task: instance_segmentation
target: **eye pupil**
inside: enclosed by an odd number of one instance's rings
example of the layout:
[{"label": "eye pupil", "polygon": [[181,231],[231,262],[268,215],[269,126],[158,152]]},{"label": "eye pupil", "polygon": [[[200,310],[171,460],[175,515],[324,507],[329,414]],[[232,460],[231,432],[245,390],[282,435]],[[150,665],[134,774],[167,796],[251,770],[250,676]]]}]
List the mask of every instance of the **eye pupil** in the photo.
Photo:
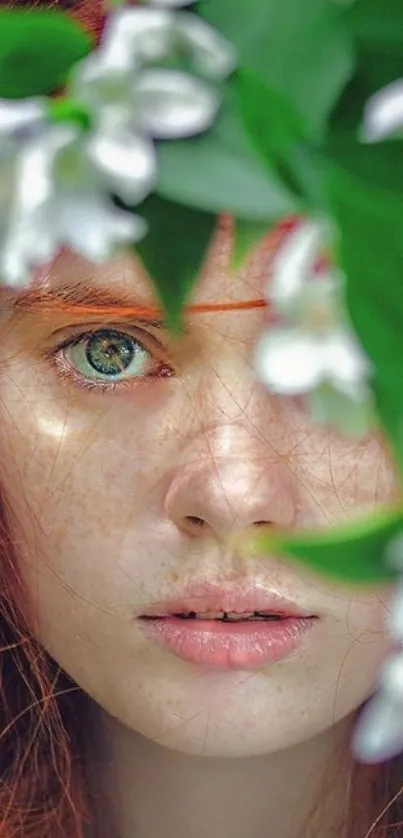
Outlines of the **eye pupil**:
[{"label": "eye pupil", "polygon": [[88,339],[86,347],[86,358],[91,367],[97,372],[106,375],[117,375],[127,369],[133,360],[136,350],[136,342],[122,334],[111,330],[105,330],[97,332]]}]

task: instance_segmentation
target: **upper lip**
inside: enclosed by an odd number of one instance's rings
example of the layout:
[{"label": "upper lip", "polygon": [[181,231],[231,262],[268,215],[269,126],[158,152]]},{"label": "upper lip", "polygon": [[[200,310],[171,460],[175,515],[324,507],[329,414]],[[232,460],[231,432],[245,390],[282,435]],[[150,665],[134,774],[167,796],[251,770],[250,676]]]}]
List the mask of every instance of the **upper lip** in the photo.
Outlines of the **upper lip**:
[{"label": "upper lip", "polygon": [[164,616],[192,612],[244,612],[265,611],[278,616],[307,618],[317,616],[300,607],[295,603],[285,598],[261,584],[245,582],[240,584],[220,585],[205,583],[187,588],[183,596],[156,602],[142,611],[141,616],[146,617]]}]

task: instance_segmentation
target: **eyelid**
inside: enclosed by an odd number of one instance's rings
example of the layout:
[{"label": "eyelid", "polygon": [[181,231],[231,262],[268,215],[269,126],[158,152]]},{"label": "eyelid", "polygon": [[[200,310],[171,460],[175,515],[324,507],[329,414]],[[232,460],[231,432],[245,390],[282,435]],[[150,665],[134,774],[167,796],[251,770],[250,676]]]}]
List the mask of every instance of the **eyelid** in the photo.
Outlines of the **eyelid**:
[{"label": "eyelid", "polygon": [[[133,322],[120,323],[122,322],[108,320],[104,322],[82,323],[61,328],[54,331],[50,337],[48,350],[49,352],[61,350],[72,343],[76,339],[78,342],[91,336],[95,333],[102,330],[113,330],[118,331],[142,342],[152,341],[153,349],[168,354],[168,350],[155,335],[151,332],[142,328]],[[64,339],[61,337],[65,335]]]}]

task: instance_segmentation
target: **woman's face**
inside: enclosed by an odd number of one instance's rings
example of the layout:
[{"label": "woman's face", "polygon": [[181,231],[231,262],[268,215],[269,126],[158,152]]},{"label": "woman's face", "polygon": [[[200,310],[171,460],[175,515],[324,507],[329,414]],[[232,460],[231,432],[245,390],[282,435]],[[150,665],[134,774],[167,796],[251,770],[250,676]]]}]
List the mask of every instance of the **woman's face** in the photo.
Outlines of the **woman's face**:
[{"label": "woman's face", "polygon": [[[389,647],[385,632],[388,589],[358,590],[332,583],[291,562],[241,549],[242,534],[278,525],[299,528],[333,525],[389,501],[395,493],[394,475],[378,437],[356,443],[313,426],[297,400],[273,397],[257,380],[251,365],[253,346],[267,316],[262,309],[189,314],[185,336],[176,339],[159,326],[117,316],[55,312],[27,306],[11,317],[12,296],[4,292],[1,342],[0,466],[13,538],[19,554],[22,575],[37,612],[36,633],[50,654],[97,703],[127,726],[167,746],[186,752],[228,756],[260,754],[294,746],[331,726],[360,705],[372,691],[380,660]],[[186,591],[213,585],[230,593],[250,588],[284,597],[318,618],[291,655],[251,668],[234,666],[227,668],[190,662],[152,638],[139,618],[152,603],[183,598]],[[264,240],[237,276],[231,272],[231,225],[221,223],[191,302],[242,302],[260,297],[267,281],[269,242]],[[155,303],[150,282],[131,257],[120,257],[107,267],[95,268],[72,254],[64,254],[41,280],[45,290],[111,289],[133,299]]]}]

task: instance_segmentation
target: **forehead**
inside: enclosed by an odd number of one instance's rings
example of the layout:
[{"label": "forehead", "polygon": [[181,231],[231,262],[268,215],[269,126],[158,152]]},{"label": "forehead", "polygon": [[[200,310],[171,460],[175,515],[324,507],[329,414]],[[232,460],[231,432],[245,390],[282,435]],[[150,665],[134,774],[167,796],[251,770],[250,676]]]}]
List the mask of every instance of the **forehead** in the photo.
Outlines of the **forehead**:
[{"label": "forehead", "polygon": [[[87,292],[93,293],[94,299],[89,298],[88,303],[95,302],[96,294],[117,297],[124,304],[157,305],[152,278],[135,252],[127,252],[98,267],[68,250],[59,255],[53,263],[44,270],[38,270],[33,282],[35,289],[48,293],[68,290],[77,295],[77,299],[84,300]],[[230,218],[221,218],[217,225],[203,263],[198,270],[196,280],[189,303],[195,304],[225,301],[234,302],[261,297],[266,287],[270,258],[275,248],[274,236],[268,231],[251,251],[240,268],[234,268],[234,224]]]}]

